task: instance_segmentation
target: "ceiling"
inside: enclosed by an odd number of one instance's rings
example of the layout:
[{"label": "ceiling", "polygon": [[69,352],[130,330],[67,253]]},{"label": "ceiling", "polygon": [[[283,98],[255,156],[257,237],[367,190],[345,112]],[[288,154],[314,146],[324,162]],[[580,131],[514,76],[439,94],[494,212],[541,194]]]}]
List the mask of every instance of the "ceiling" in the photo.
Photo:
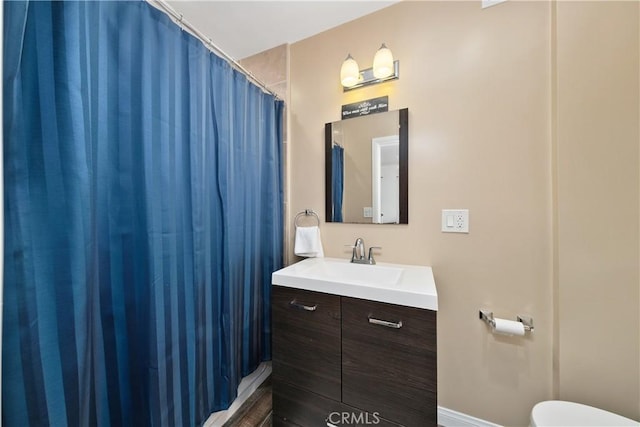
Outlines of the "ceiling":
[{"label": "ceiling", "polygon": [[246,1],[242,0],[230,1],[211,0],[207,1],[179,0],[166,1],[177,12],[182,14],[185,20],[213,41],[220,49],[233,58],[238,60],[277,46],[298,41],[388,6],[400,0],[346,0]]}]

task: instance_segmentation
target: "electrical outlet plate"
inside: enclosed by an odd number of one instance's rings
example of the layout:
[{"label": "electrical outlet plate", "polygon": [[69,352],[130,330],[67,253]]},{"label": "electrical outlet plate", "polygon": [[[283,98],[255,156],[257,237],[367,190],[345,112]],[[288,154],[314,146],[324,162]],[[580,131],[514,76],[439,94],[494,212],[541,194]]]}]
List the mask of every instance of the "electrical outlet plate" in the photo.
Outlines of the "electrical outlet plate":
[{"label": "electrical outlet plate", "polygon": [[469,233],[469,209],[442,209],[442,232],[465,233]]}]

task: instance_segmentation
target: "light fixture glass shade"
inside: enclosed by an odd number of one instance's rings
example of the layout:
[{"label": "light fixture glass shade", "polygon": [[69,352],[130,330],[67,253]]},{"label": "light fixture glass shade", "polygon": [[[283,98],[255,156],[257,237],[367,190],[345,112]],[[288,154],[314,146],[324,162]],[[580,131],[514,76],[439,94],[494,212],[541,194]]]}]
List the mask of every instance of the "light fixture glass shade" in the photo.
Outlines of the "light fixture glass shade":
[{"label": "light fixture glass shade", "polygon": [[384,78],[391,76],[394,72],[394,62],[392,53],[390,49],[383,43],[379,50],[376,52],[373,63],[373,73],[375,77],[379,79]]},{"label": "light fixture glass shade", "polygon": [[349,54],[343,63],[341,67],[340,76],[341,84],[345,87],[351,87],[357,84],[359,80],[360,71],[357,63],[350,54]]}]

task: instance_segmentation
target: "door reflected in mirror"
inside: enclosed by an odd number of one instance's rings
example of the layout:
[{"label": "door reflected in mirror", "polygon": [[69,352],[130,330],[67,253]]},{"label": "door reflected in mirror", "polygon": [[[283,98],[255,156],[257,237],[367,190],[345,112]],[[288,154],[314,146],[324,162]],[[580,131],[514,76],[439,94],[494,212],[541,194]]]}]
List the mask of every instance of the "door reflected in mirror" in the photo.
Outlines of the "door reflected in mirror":
[{"label": "door reflected in mirror", "polygon": [[325,186],[326,218],[327,222],[391,224],[408,224],[408,108],[328,123],[325,126],[325,153],[326,167]]}]

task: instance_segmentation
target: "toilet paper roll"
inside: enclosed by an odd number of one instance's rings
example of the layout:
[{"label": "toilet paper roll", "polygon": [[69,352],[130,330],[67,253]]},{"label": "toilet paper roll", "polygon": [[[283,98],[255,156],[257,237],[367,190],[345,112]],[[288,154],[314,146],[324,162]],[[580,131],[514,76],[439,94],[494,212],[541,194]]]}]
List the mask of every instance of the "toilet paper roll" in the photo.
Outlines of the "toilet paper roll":
[{"label": "toilet paper roll", "polygon": [[524,325],[522,322],[503,319],[495,318],[495,325],[494,332],[500,334],[507,335],[524,336],[525,332]]}]

